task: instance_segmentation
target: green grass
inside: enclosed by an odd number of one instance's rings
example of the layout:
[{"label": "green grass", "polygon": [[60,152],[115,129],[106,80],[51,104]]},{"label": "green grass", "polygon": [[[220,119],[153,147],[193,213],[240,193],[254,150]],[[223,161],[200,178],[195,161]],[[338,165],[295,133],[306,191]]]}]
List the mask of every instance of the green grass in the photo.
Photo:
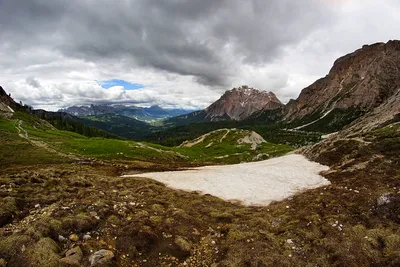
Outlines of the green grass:
[{"label": "green grass", "polygon": [[25,139],[20,137],[16,128],[18,121],[11,121],[3,119],[0,119],[0,142],[1,146],[0,153],[0,162],[2,168],[8,167],[14,165],[28,165],[50,163],[50,164],[61,163],[69,162],[71,160],[49,152],[42,148],[34,146]]},{"label": "green grass", "polygon": [[[4,165],[21,164],[30,164],[51,163],[70,162],[71,158],[65,155],[72,154],[77,157],[96,158],[104,160],[131,161],[136,160],[157,163],[181,162],[214,163],[225,163],[229,164],[243,162],[252,161],[259,155],[258,160],[285,154],[293,149],[291,146],[271,143],[263,143],[253,151],[250,144],[238,144],[237,140],[250,133],[245,130],[238,130],[232,131],[220,142],[226,132],[225,130],[213,132],[201,143],[192,147],[167,147],[148,143],[97,137],[86,137],[76,133],[54,129],[48,123],[28,114],[17,112],[12,120],[0,119],[0,127],[2,150],[0,154],[0,160]],[[40,142],[44,146],[38,147],[28,140],[19,136],[17,127],[20,123],[23,130],[27,132],[30,140]]]},{"label": "green grass", "polygon": [[202,161],[224,163],[235,163],[252,161],[258,155],[263,154],[262,160],[263,159],[282,155],[294,149],[288,145],[268,143],[268,142],[261,144],[253,151],[250,144],[239,144],[238,140],[251,133],[250,131],[242,130],[233,130],[231,129],[228,135],[226,130],[214,131],[201,142],[190,147],[180,147],[179,149],[181,153],[196,161]]}]

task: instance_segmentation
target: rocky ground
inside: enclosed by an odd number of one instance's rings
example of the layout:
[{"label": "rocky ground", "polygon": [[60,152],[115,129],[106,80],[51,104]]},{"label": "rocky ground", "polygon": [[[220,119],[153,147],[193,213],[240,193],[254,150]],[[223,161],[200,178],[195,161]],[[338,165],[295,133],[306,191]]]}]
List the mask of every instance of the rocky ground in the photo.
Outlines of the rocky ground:
[{"label": "rocky ground", "polygon": [[0,209],[0,266],[226,266],[398,266],[400,262],[400,199],[399,147],[399,130],[393,127],[347,140],[337,140],[304,152],[308,156],[315,154],[318,162],[332,167],[323,175],[331,181],[331,185],[308,191],[265,207],[247,207],[226,202],[212,196],[173,190],[155,181],[142,178],[120,178],[121,174],[170,169],[166,166],[136,162],[130,164],[60,164],[9,167],[0,171],[0,195],[2,199]]}]

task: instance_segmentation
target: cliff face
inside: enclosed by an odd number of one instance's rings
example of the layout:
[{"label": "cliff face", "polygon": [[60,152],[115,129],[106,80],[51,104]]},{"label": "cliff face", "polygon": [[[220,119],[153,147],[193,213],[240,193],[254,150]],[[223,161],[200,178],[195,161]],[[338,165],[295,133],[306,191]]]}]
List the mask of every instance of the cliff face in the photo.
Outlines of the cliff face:
[{"label": "cliff face", "polygon": [[307,88],[303,89],[298,98],[289,102],[285,109],[285,118],[290,121],[302,118],[313,113],[319,113],[322,115],[334,109],[343,109],[356,108],[364,112],[369,112],[383,103],[395,93],[400,86],[400,41],[390,41],[387,43],[379,43],[371,45],[366,45],[352,53],[344,56],[336,60],[332,68],[327,76],[318,80]]},{"label": "cliff face", "polygon": [[228,119],[237,120],[242,120],[247,118],[254,113],[263,110],[272,110],[277,109],[283,106],[279,99],[271,92],[260,91],[256,89],[243,86],[225,92],[221,97],[221,98],[205,109],[206,115],[206,119],[212,121]]}]

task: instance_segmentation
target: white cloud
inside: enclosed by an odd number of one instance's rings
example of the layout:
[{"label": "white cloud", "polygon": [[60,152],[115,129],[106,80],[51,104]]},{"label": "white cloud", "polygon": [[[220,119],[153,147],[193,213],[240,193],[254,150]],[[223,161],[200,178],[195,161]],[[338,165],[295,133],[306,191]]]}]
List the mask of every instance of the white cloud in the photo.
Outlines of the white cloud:
[{"label": "white cloud", "polygon": [[[219,97],[225,90],[244,84],[261,89],[275,92],[283,102],[297,97],[301,89],[327,74],[335,59],[366,44],[398,38],[397,34],[400,30],[400,3],[394,0],[380,1],[369,0],[337,1],[322,1],[315,5],[316,10],[305,9],[296,2],[282,4],[278,1],[269,2],[254,0],[242,7],[242,1],[222,2],[206,1],[200,6],[195,3],[183,1],[181,6],[158,2],[151,2],[152,11],[160,15],[159,20],[136,20],[126,14],[130,1],[111,7],[114,11],[121,10],[120,16],[108,17],[106,10],[101,9],[73,12],[54,3],[41,2],[41,9],[29,9],[23,5],[16,8],[16,2],[6,0],[0,3],[0,25],[5,30],[0,33],[0,84],[17,99],[38,108],[53,110],[66,106],[96,103],[129,103],[148,106],[156,104],[167,107],[204,108]],[[118,86],[107,89],[102,88],[98,81],[117,79],[144,85],[143,89],[127,91]],[[21,12],[21,20],[13,24],[6,18],[12,10]],[[90,1],[71,1],[78,6],[90,6]],[[292,8],[300,8],[304,13],[301,17]],[[150,2],[135,0],[135,4],[146,5]],[[90,19],[95,19],[100,25],[92,25]]]}]

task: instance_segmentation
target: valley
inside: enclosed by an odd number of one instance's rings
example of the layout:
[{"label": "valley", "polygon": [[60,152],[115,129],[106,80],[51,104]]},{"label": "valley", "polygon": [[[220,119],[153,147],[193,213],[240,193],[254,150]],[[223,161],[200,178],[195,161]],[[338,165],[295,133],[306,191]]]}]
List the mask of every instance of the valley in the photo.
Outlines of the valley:
[{"label": "valley", "polygon": [[[308,266],[400,266],[400,74],[400,41],[389,41],[364,47],[337,60],[328,75],[302,90],[298,98],[283,105],[274,94],[243,86],[225,92],[221,98],[204,110],[166,119],[157,127],[117,113],[104,113],[79,117],[66,113],[35,110],[17,103],[0,87],[0,266]],[[95,254],[103,253],[98,263]]]}]

